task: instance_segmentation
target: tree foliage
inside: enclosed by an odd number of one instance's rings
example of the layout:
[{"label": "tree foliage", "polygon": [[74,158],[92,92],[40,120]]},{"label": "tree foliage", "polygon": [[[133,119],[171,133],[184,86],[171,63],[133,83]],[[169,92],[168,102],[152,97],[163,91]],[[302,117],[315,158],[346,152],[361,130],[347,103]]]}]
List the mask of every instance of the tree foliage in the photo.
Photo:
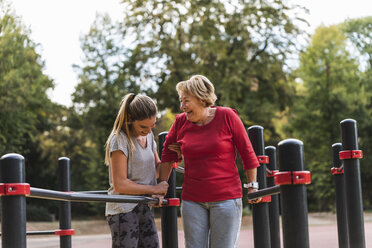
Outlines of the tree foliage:
[{"label": "tree foliage", "polygon": [[53,110],[53,106],[45,91],[54,87],[53,83],[42,71],[44,65],[40,57],[36,52],[36,46],[30,39],[27,31],[11,11],[10,7],[0,1],[1,10],[0,15],[0,111],[1,118],[0,127],[0,150],[1,154],[12,152],[21,152],[24,154],[30,152],[31,147],[25,145],[35,142],[39,133],[49,128],[50,126],[48,115]]},{"label": "tree foliage", "polygon": [[303,141],[305,146],[305,159],[307,169],[311,171],[312,175],[312,183],[309,188],[310,208],[318,210],[327,210],[331,207],[333,191],[333,183],[330,174],[330,169],[332,161],[332,152],[331,147],[333,143],[340,142],[340,131],[339,124],[343,119],[350,118],[358,119],[359,115],[358,106],[358,101],[362,92],[360,88],[361,73],[358,69],[358,65],[355,60],[346,49],[346,37],[337,26],[326,27],[322,26],[317,28],[313,36],[310,44],[305,51],[300,54],[300,65],[296,73],[299,80],[299,85],[295,104],[291,111],[289,122],[290,129],[293,136]]},{"label": "tree foliage", "polygon": [[[25,158],[26,168],[26,180],[31,186],[38,187],[48,188],[56,183],[56,171],[57,159],[51,161],[49,155],[42,150],[47,144],[42,142],[49,132],[57,128],[61,107],[51,102],[46,92],[54,87],[54,83],[48,76],[43,73],[44,63],[37,51],[37,45],[30,38],[30,33],[20,20],[13,12],[10,5],[5,1],[0,1],[0,113],[0,156],[9,153],[19,153]],[[44,205],[46,208],[53,207],[54,203],[50,201]],[[26,200],[32,204],[32,199]],[[30,207],[30,211],[36,208]]]},{"label": "tree foliage", "polygon": [[259,123],[265,127],[271,142],[275,142],[279,138],[274,127],[274,117],[276,112],[284,110],[289,103],[293,88],[288,83],[284,68],[287,55],[296,49],[296,37],[300,32],[295,24],[301,21],[297,18],[290,18],[290,13],[295,12],[282,1],[235,1],[230,3],[218,1],[157,1],[153,0],[139,1],[122,1],[126,7],[125,25],[129,31],[133,31],[133,52],[130,59],[140,73],[140,78],[147,81],[157,89],[152,96],[158,100],[160,108],[167,107],[178,113],[178,98],[174,86],[180,81],[188,79],[192,74],[202,74],[208,77],[215,86],[219,104],[236,108],[244,122],[247,126]]},{"label": "tree foliage", "polygon": [[372,151],[372,125],[371,127],[372,119],[372,41],[371,43],[372,36],[371,32],[372,28],[372,17],[363,17],[365,18],[351,19],[346,21],[340,25],[343,31],[359,53],[361,67],[364,72],[361,82],[361,88],[364,94],[358,99],[361,105],[360,109],[361,115],[358,121],[358,126],[360,141],[359,146],[363,149],[364,157],[361,161],[362,183],[362,187],[365,203],[369,208],[372,204],[372,192],[369,190],[372,186],[372,173],[370,169],[370,163]]}]

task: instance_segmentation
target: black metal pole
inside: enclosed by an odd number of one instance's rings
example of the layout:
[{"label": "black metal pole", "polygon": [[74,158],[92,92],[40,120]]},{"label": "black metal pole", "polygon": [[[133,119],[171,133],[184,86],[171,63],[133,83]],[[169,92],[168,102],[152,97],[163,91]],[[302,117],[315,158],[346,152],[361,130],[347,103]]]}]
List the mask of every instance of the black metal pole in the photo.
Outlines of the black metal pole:
[{"label": "black metal pole", "polygon": [[346,206],[345,183],[342,160],[339,159],[339,153],[342,149],[342,143],[336,143],[332,145],[333,157],[333,169],[337,170],[337,172],[333,173],[334,177],[335,187],[336,211],[337,218],[338,240],[339,248],[348,248],[348,235]]},{"label": "black metal pole", "polygon": [[[356,248],[365,248],[365,242],[364,221],[363,210],[362,195],[360,173],[360,166],[359,159],[345,159],[344,163],[345,190],[346,194],[346,207],[348,224],[349,242],[349,247]],[[358,150],[358,137],[357,132],[356,121],[351,119],[346,119],[340,122],[341,127],[342,147],[344,151]]]},{"label": "black metal pole", "polygon": [[[168,206],[166,207],[162,207],[161,225],[162,227],[162,248],[178,248],[178,239],[177,216],[177,206]],[[176,191],[176,172],[174,168],[173,168],[170,175],[168,182],[169,185],[167,194],[166,194],[165,198],[177,198]],[[164,143],[168,132],[163,132],[158,135],[159,141],[159,146],[158,153],[161,158]]]},{"label": "black metal pole", "polygon": [[[252,218],[253,222],[254,244],[254,248],[270,248],[270,230],[269,217],[268,202],[260,202],[262,203],[252,204]],[[264,146],[264,136],[263,127],[255,125],[248,128],[248,135],[251,142],[254,150],[257,156],[265,155]],[[259,184],[260,189],[266,189],[266,164],[261,164],[257,169],[257,180]]]},{"label": "black metal pole", "polygon": [[[58,161],[59,183],[60,189],[62,192],[66,192],[70,191],[70,159],[66,157],[61,157]],[[60,201],[59,218],[59,226],[61,230],[66,230],[71,229],[71,201]],[[60,235],[60,248],[71,248],[72,244],[71,235]]]},{"label": "black metal pole", "polygon": [[[280,238],[280,232],[279,209],[279,196],[277,195],[272,195],[271,198],[271,202],[269,202],[269,212],[270,226],[271,248],[279,248],[281,247]],[[269,158],[269,164],[267,165],[267,169],[272,173],[277,169],[276,152],[276,148],[273,146],[267,146],[265,149],[265,153]],[[273,175],[269,176],[267,176],[267,187],[275,187],[275,184]]]},{"label": "black metal pole", "polygon": [[[26,195],[5,195],[1,197],[2,202],[1,207],[2,207],[1,211],[2,239],[2,247],[22,248],[26,247]],[[11,153],[13,154],[7,154],[1,157],[0,162],[0,182],[5,184],[10,183],[25,183],[25,168],[24,157],[18,154]]]},{"label": "black metal pole", "polygon": [[[308,216],[306,188],[304,184],[299,184],[295,185],[281,185],[280,199],[282,214],[283,246],[286,248],[309,248]],[[282,141],[278,144],[279,166],[279,173],[283,172],[304,171],[305,166],[304,163],[304,147],[301,141],[294,139],[287,139]]]}]

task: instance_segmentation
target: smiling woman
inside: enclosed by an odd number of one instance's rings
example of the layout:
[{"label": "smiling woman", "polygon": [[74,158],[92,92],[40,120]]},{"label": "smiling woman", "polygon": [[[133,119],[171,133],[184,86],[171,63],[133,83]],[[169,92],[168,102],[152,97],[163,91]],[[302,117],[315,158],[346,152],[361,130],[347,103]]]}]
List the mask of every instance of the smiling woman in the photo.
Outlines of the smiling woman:
[{"label": "smiling woman", "polygon": [[[162,155],[162,163],[160,171],[160,181],[167,181],[171,170],[172,163],[183,158],[185,167],[182,195],[181,212],[183,218],[186,247],[193,247],[236,248],[238,244],[238,236],[242,215],[242,189],[240,179],[235,161],[237,149],[243,161],[243,167],[246,171],[247,181],[252,182],[256,181],[256,168],[260,166],[242,122],[234,109],[226,107],[213,106],[217,98],[214,92],[214,86],[205,76],[195,75],[188,80],[179,82],[176,87],[180,101],[180,107],[183,113],[178,115],[167,136]],[[251,186],[247,191],[250,193],[258,190]]]}]

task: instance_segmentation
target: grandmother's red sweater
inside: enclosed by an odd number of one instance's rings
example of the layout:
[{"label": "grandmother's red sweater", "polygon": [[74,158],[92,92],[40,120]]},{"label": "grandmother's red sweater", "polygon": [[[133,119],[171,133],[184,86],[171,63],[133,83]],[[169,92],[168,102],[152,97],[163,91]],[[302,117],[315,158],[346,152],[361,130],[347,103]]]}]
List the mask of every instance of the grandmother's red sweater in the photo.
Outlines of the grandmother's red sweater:
[{"label": "grandmother's red sweater", "polygon": [[204,202],[219,201],[238,198],[242,198],[242,189],[237,167],[235,162],[237,149],[243,162],[243,170],[255,168],[259,166],[259,164],[244,126],[235,110],[230,108],[217,106],[215,116],[211,122],[203,126],[199,126],[187,120],[185,113],[176,115],[175,120],[167,136],[162,153],[162,162],[172,162],[178,160],[176,153],[171,151],[167,148],[168,144],[177,143],[181,143],[181,150],[184,160],[184,164],[185,172],[181,199],[186,200],[200,202]]}]

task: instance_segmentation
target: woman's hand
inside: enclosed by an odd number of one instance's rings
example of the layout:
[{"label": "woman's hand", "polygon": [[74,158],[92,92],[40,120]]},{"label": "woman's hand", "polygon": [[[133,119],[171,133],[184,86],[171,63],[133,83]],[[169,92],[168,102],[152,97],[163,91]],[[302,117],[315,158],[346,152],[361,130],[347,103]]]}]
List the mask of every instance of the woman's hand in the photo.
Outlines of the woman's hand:
[{"label": "woman's hand", "polygon": [[[261,202],[262,198],[261,196],[260,198],[259,198],[252,200],[247,200],[249,201],[247,202],[252,204]],[[258,189],[252,188],[248,188],[248,194],[258,191]]]},{"label": "woman's hand", "polygon": [[168,149],[172,151],[177,153],[179,159],[183,158],[182,157],[181,149],[180,145],[182,144],[178,143],[172,143],[174,144],[170,144],[168,145]]}]

